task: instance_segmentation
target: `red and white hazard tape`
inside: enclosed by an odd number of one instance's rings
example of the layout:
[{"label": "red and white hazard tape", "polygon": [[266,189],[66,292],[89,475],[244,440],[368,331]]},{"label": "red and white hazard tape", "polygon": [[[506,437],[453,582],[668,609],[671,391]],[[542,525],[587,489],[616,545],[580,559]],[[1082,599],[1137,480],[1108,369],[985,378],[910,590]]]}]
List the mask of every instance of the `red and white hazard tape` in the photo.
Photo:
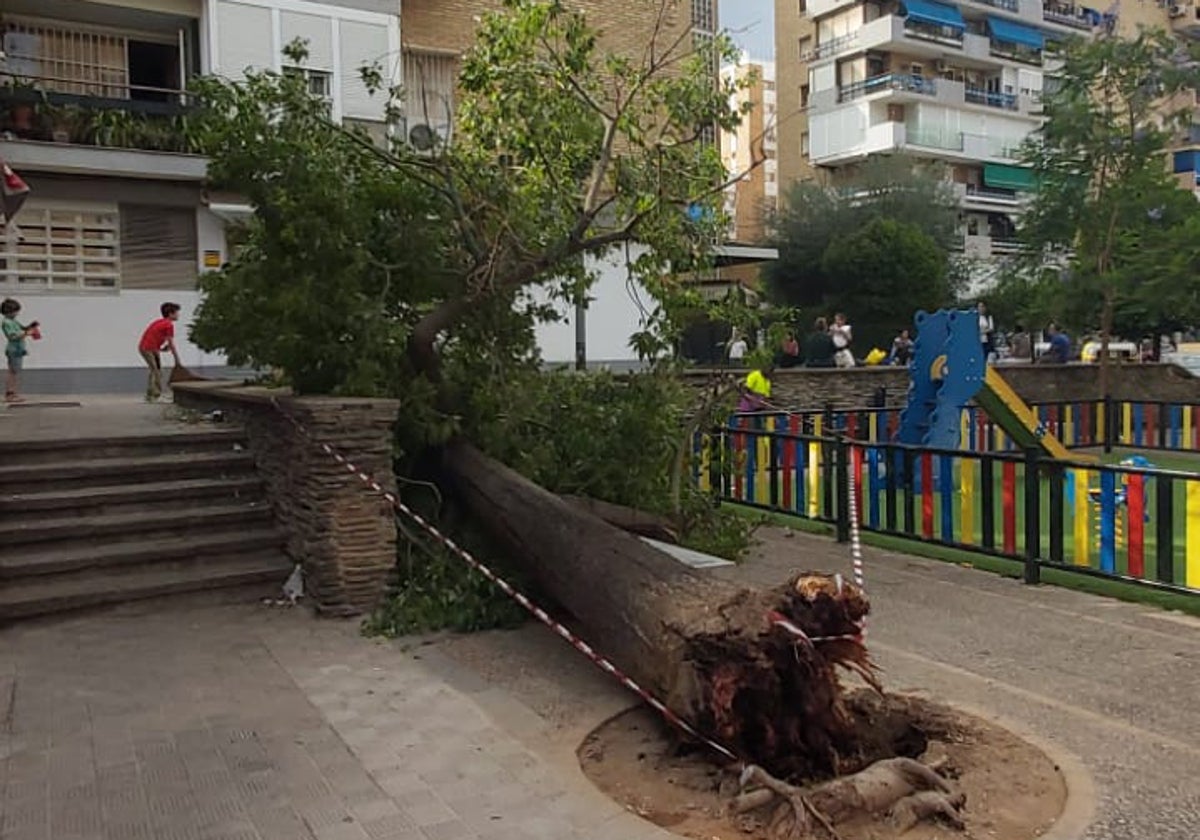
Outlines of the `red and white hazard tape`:
[{"label": "red and white hazard tape", "polygon": [[273,401],[276,408],[305,438],[318,447],[367,486],[384,497],[396,511],[411,520],[432,537],[477,571],[601,669],[616,679],[664,717],[673,726],[736,763],[742,761],[733,751],[700,732],[570,630],[555,620],[526,596],[470,553],[441,532],[436,526],[406,505],[394,494],[382,487],[377,480],[359,468],[326,442],[315,439],[303,425],[277,402]]}]

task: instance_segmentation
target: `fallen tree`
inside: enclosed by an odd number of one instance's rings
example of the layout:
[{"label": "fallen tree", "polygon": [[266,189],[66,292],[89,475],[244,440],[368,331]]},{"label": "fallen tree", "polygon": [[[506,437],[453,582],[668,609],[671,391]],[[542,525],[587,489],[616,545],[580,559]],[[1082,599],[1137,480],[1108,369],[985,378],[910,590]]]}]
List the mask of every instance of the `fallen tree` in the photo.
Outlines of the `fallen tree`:
[{"label": "fallen tree", "polygon": [[[851,667],[873,681],[871,663],[857,634],[869,608],[865,596],[852,584],[821,574],[799,574],[785,585],[771,591],[750,590],[697,573],[631,535],[566,502],[486,456],[462,440],[446,446],[442,465],[449,489],[539,588],[577,618],[587,637],[646,688],[723,745],[786,778],[824,775],[864,762],[853,716],[845,705],[835,667]],[[828,641],[806,641],[781,623],[786,620],[810,639],[835,637]]]},{"label": "fallen tree", "polygon": [[[423,148],[379,147],[365,133],[331,124],[327,102],[311,95],[304,74],[248,73],[244,81],[210,80],[201,88],[206,111],[196,128],[214,180],[239,189],[256,208],[230,265],[203,278],[205,299],[192,336],[202,348],[225,351],[232,363],[281,368],[299,392],[398,395],[405,405],[397,421],[397,448],[413,478],[430,462],[469,518],[504,549],[539,591],[569,611],[592,643],[702,732],[779,778],[795,780],[849,773],[895,753],[894,745],[846,706],[836,669],[848,667],[875,685],[874,670],[858,632],[870,606],[861,590],[835,576],[805,572],[769,591],[744,588],[697,574],[601,517],[634,527],[623,512],[566,501],[486,455],[472,441],[496,442],[501,417],[526,426],[579,425],[577,417],[529,417],[524,397],[541,368],[534,341],[534,324],[555,316],[550,304],[585,305],[597,264],[625,251],[627,280],[652,298],[631,341],[641,360],[669,369],[671,348],[685,318],[703,314],[749,326],[754,316],[738,295],[710,303],[681,279],[706,263],[722,230],[723,192],[745,173],[726,174],[711,137],[714,128],[734,128],[743,114],[729,103],[747,82],[716,83],[712,68],[738,56],[728,38],[697,39],[677,0],[643,0],[626,4],[648,32],[646,48],[635,56],[608,51],[584,15],[555,0],[503,0],[503,11],[483,16],[477,47],[463,58],[457,114],[407,114],[419,123],[455,125],[451,138],[420,137]],[[633,434],[601,406],[594,428],[585,429],[631,460],[669,451],[674,466],[667,510],[682,513],[688,424],[700,429],[705,415],[661,417],[655,444],[632,452],[621,447]],[[404,95],[375,69],[363,75],[392,97]],[[622,482],[621,460],[607,451],[611,481]],[[417,90],[408,99],[438,104],[437,91]],[[288,66],[303,65],[303,45],[291,45]],[[762,136],[753,142],[754,167],[764,159]],[[716,387],[705,411],[724,398]]]}]

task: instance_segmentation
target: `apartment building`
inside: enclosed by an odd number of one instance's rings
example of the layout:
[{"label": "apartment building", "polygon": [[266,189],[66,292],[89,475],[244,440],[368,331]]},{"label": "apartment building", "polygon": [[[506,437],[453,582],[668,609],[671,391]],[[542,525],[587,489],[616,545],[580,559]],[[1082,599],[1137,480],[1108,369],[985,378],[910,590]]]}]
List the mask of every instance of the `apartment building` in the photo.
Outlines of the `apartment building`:
[{"label": "apartment building", "polygon": [[735,130],[722,132],[721,147],[724,166],[731,175],[746,174],[726,191],[725,209],[730,221],[729,237],[733,242],[755,244],[765,242],[768,217],[776,208],[779,194],[776,124],[775,66],[773,62],[755,61],[744,55],[739,64],[723,67],[721,73],[723,81],[741,86],[736,96],[736,106],[740,109],[749,106],[749,111]]},{"label": "apartment building", "polygon": [[[31,392],[131,391],[144,381],[134,342],[165,299],[183,304],[185,322],[198,303],[197,275],[219,267],[226,258],[225,224],[251,212],[235,198],[212,195],[205,189],[206,160],[190,151],[185,118],[191,103],[185,88],[199,74],[240,77],[248,67],[286,70],[283,47],[297,37],[308,41],[310,55],[305,72],[315,93],[328,97],[334,117],[383,127],[383,103],[367,94],[357,69],[366,62],[381,61],[393,81],[399,81],[399,20],[396,4],[382,0],[116,0],[112,2],[7,0],[0,18],[4,54],[0,69],[0,156],[23,176],[33,191],[15,221],[0,231],[0,295],[20,298],[26,315],[41,322],[44,339],[32,346],[27,367]],[[224,359],[204,354],[184,339],[179,342],[184,363],[195,369],[222,368]]]},{"label": "apartment building", "polygon": [[1047,69],[1052,69],[1054,43],[1070,35],[1086,34],[1114,20],[1106,12],[1055,0],[967,0],[958,3],[926,0],[777,0],[777,53],[780,105],[779,164],[782,183],[813,177],[831,184],[867,156],[900,152],[945,163],[961,201],[965,253],[986,262],[1016,251],[1015,229],[1023,193],[1032,188],[1031,173],[1017,165],[1016,154],[1021,143],[1040,123],[1039,99]]}]

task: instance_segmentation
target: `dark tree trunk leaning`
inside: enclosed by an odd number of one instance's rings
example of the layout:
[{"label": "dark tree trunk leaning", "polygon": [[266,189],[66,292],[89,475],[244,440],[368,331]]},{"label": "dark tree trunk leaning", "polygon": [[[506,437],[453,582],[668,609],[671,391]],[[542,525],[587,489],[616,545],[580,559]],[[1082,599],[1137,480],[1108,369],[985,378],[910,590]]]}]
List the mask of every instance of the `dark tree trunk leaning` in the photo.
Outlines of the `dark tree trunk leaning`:
[{"label": "dark tree trunk leaning", "polygon": [[871,677],[871,665],[863,645],[855,638],[811,642],[775,623],[784,618],[809,637],[853,637],[869,608],[864,595],[852,584],[823,574],[798,574],[784,586],[768,591],[748,589],[697,573],[631,535],[529,481],[460,440],[445,448],[442,467],[449,489],[540,589],[573,615],[590,643],[695,726],[744,758],[786,778],[808,778],[846,771],[863,764],[854,719],[846,706],[834,667],[842,665]]}]

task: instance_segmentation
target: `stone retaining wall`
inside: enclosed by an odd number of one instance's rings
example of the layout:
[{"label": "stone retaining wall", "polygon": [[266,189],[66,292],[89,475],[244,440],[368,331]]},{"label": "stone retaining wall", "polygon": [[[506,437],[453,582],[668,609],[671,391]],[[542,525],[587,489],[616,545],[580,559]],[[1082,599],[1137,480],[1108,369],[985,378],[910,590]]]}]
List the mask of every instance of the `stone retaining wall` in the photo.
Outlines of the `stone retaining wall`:
[{"label": "stone retaining wall", "polygon": [[[778,369],[772,377],[774,401],[784,407],[794,409],[820,408],[830,403],[839,408],[871,406],[882,388],[886,393],[886,405],[900,408],[906,401],[909,376],[906,369],[891,367],[861,367],[852,369]],[[1099,366],[1087,364],[1066,365],[1023,365],[1003,366],[996,369],[1026,402],[1076,401],[1099,399]],[[1114,365],[1111,369],[1111,396],[1120,400],[1158,400],[1200,403],[1200,380],[1181,367],[1167,364]],[[699,385],[709,380],[711,372],[693,371],[684,375]]]},{"label": "stone retaining wall", "polygon": [[[379,603],[396,560],[396,528],[390,504],[327,454],[314,441],[326,443],[347,456],[388,491],[396,491],[392,459],[392,429],[400,404],[395,400],[322,397],[294,397],[283,390],[216,383],[184,383],[173,386],[176,404],[203,411],[218,409],[245,428],[247,440],[281,526],[286,530],[288,555],[304,566],[306,593],[321,613],[346,616],[368,612]],[[280,408],[296,419],[313,436],[311,441],[280,413]]]}]

